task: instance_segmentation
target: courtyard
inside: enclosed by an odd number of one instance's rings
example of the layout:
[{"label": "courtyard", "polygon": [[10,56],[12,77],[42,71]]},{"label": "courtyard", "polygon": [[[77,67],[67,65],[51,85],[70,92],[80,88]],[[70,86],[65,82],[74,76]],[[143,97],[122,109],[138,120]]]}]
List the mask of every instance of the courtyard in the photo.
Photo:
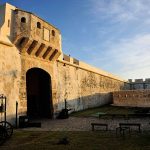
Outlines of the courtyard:
[{"label": "courtyard", "polygon": [[[102,107],[90,109],[74,113],[72,113],[68,119],[57,119],[53,120],[49,119],[43,120],[36,120],[37,122],[41,121],[41,128],[31,128],[15,129],[13,136],[0,146],[0,149],[4,150],[7,149],[19,150],[28,149],[28,150],[32,149],[56,149],[60,150],[67,149],[84,150],[82,149],[97,150],[101,149],[104,150],[149,150],[150,148],[149,137],[150,139],[150,132],[149,117],[141,118],[122,118],[118,117],[114,118],[109,117],[99,118],[97,114],[101,112],[111,114],[130,114],[143,110],[140,108],[130,108],[122,107],[106,106],[102,106]],[[141,133],[139,133],[136,127],[131,128],[131,133],[125,132],[125,135],[120,134],[116,134],[116,129],[120,122],[127,123],[141,123]],[[96,128],[96,132],[91,130],[91,123],[104,123],[108,124],[108,131],[103,130],[103,128]]]},{"label": "courtyard", "polygon": [[[15,130],[15,131],[12,137],[5,142],[0,148],[2,150],[8,150],[6,149],[12,150],[35,150],[39,149],[41,150],[45,149],[62,150],[67,150],[65,149],[72,150],[85,150],[83,149],[92,150],[143,150],[149,150],[150,148],[149,137],[150,139],[150,132],[143,132],[139,134],[135,132],[131,134],[133,135],[123,137],[121,136],[116,136],[115,132],[111,131],[106,132],[104,131],[98,131],[94,132],[90,131],[47,131],[49,132],[43,131],[31,131]],[[63,138],[67,138],[68,144],[61,144],[59,143]]]}]

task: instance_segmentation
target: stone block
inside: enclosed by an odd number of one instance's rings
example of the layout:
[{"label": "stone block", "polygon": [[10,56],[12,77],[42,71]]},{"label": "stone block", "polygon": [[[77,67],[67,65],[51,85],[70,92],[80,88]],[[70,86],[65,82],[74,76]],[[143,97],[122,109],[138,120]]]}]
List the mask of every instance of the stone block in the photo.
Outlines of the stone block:
[{"label": "stone block", "polygon": [[135,79],[135,83],[143,83],[143,79]]}]

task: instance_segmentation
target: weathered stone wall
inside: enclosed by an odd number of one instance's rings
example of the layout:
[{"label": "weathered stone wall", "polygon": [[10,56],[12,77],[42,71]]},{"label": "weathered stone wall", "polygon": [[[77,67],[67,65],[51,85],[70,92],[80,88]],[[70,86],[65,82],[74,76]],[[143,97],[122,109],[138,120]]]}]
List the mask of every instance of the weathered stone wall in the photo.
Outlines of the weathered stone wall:
[{"label": "weathered stone wall", "polygon": [[87,68],[80,68],[80,66],[69,64],[65,64],[58,61],[54,63],[51,63],[42,59],[29,56],[30,55],[20,55],[18,48],[6,46],[1,44],[0,49],[0,56],[1,60],[0,73],[1,71],[0,78],[1,82],[0,83],[0,93],[7,95],[7,118],[9,121],[14,120],[15,117],[16,101],[18,101],[19,107],[18,109],[19,115],[26,115],[27,111],[27,102],[26,79],[26,74],[29,69],[34,68],[40,68],[46,71],[51,76],[52,84],[52,92],[54,115],[56,115],[60,110],[64,108],[64,101],[66,98],[69,109],[71,107],[73,111],[77,111],[106,104],[112,102],[112,96],[110,92],[117,91],[123,88],[124,83],[123,81],[111,78],[92,71],[87,70]]},{"label": "weathered stone wall", "polygon": [[150,90],[148,89],[146,90],[131,90],[121,91],[113,92],[113,104],[116,105],[120,106],[141,107],[150,107]]},{"label": "weathered stone wall", "polygon": [[87,70],[88,66],[84,68],[80,68],[80,64],[79,66],[75,66],[70,64],[66,64],[61,62],[57,62],[57,70],[56,75],[55,75],[57,79],[56,84],[57,82],[57,98],[56,96],[57,101],[56,106],[56,110],[60,111],[64,106],[64,101],[66,98],[67,102],[68,108],[70,108],[74,111],[78,111],[84,109],[101,106],[102,105],[107,104],[112,102],[112,97],[111,92],[121,90],[119,89],[123,88],[124,82],[108,76],[105,76],[97,72],[97,73],[92,70],[91,71]]},{"label": "weathered stone wall", "polygon": [[[13,10],[16,8],[6,3],[5,5],[0,6],[0,94],[5,94],[3,95],[7,96],[7,120],[10,121],[14,120],[15,116],[16,105],[16,101],[18,101],[20,105],[19,98],[20,78],[21,70],[21,60],[19,52],[15,46],[11,43],[12,35],[12,28],[13,20],[12,18],[13,14]],[[1,121],[1,117],[0,119]]]},{"label": "weathered stone wall", "polygon": [[7,96],[7,120],[14,120],[15,116],[16,105],[16,101],[20,102],[19,101],[19,95],[20,81],[21,67],[21,63],[20,56],[18,51],[15,47],[11,47],[1,44],[0,45],[0,94],[3,94]]}]

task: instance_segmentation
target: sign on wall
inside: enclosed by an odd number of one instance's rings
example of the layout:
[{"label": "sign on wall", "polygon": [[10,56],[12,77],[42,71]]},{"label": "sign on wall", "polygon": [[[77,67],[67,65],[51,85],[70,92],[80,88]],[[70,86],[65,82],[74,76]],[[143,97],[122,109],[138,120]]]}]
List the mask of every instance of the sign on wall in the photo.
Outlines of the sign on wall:
[{"label": "sign on wall", "polygon": [[44,31],[43,34],[44,32],[43,38],[44,40],[49,41],[50,41],[50,30],[49,30],[45,28],[44,27]]}]

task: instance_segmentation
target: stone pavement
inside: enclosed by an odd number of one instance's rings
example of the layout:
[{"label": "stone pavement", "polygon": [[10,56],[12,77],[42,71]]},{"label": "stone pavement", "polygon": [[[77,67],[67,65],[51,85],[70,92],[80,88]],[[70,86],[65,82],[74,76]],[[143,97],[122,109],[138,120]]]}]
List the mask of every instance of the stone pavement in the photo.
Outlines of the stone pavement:
[{"label": "stone pavement", "polygon": [[54,120],[49,119],[41,120],[37,120],[37,122],[41,122],[42,126],[41,128],[25,128],[22,130],[37,131],[91,131],[91,123],[107,123],[108,125],[108,129],[111,130],[115,130],[117,126],[118,128],[119,123],[141,123],[141,129],[144,130],[150,130],[150,126],[149,122],[150,122],[149,118],[145,118],[137,119],[136,118],[130,119],[99,119],[95,117],[70,117],[67,119],[52,119]]}]

